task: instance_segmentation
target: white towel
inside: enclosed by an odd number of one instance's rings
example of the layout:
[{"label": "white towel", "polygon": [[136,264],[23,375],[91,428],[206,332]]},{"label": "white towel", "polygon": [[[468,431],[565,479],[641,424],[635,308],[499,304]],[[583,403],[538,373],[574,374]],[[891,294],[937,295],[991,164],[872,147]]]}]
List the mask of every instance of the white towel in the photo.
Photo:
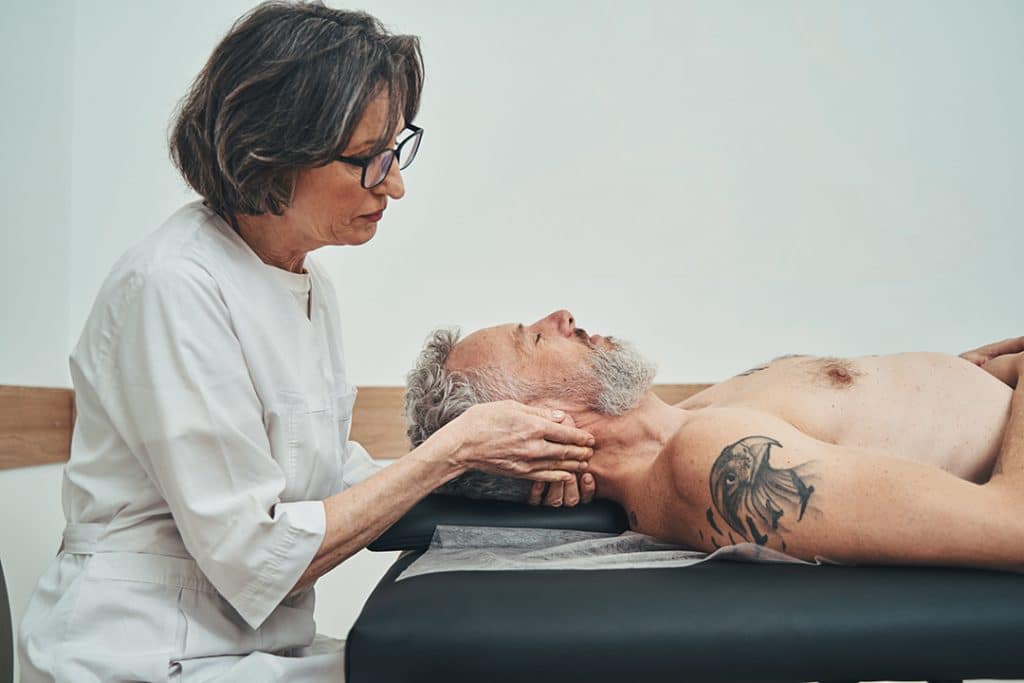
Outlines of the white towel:
[{"label": "white towel", "polygon": [[769,563],[812,564],[778,551],[751,543],[726,546],[710,554],[663,542],[652,537],[630,531],[619,534],[550,529],[456,526],[439,525],[426,552],[403,571],[396,581],[431,573],[451,571],[488,571],[570,569],[575,570],[678,567],[689,566],[711,558]]}]

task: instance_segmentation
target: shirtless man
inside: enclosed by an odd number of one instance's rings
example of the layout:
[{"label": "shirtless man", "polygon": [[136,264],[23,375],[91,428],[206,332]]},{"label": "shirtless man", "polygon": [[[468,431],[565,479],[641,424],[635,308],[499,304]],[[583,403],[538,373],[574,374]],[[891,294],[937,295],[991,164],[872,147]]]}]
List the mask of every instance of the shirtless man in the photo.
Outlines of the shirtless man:
[{"label": "shirtless man", "polygon": [[[672,407],[650,392],[654,368],[625,343],[581,331],[568,311],[558,311],[530,325],[510,324],[479,330],[457,343],[457,333],[436,331],[410,375],[405,410],[414,445],[480,401],[510,399],[562,411],[595,437],[593,457],[583,463],[538,461],[536,469],[584,469],[581,482],[595,484],[600,496],[621,504],[633,530],[709,552],[730,543],[755,542],[808,560],[820,557],[846,563],[933,564],[1024,570],[1024,383],[1014,392],[1024,359],[1024,337],[956,357],[932,352],[843,359],[786,356],[713,386]],[[449,491],[502,498],[537,499],[539,491],[532,483],[469,472],[447,485]]]}]

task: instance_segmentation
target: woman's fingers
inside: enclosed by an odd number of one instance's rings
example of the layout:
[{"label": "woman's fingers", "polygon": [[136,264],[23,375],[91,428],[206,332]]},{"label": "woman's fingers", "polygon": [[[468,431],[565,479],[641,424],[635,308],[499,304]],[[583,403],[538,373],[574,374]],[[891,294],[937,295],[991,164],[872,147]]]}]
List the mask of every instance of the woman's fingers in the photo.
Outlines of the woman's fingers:
[{"label": "woman's fingers", "polygon": [[589,460],[592,456],[594,451],[592,447],[569,445],[547,441],[535,441],[523,445],[524,450],[528,453],[528,457],[537,460],[557,459],[562,460]]},{"label": "woman's fingers", "polygon": [[573,507],[579,504],[581,497],[579,483],[580,476],[577,476],[563,485],[563,492],[561,502],[565,507]]},{"label": "woman's fingers", "polygon": [[528,500],[527,502],[531,505],[535,506],[540,505],[541,502],[548,484],[538,481],[532,485]]},{"label": "woman's fingers", "polygon": [[542,428],[543,436],[546,440],[559,443],[586,447],[594,445],[594,437],[589,433],[583,430],[549,421]]},{"label": "woman's fingers", "polygon": [[543,419],[543,422],[539,425],[545,439],[551,441],[582,446],[588,446],[594,444],[594,439],[591,434],[574,426],[574,422],[571,416],[560,410],[554,410],[532,406],[521,405],[523,409]]},{"label": "woman's fingers", "polygon": [[559,470],[570,473],[579,473],[587,470],[589,465],[586,461],[574,459],[563,460],[553,459],[538,459],[530,462],[529,466],[532,471]]},{"label": "woman's fingers", "polygon": [[564,490],[576,479],[573,476],[570,480],[563,482],[549,484],[547,493],[544,500],[544,505],[551,507],[561,507],[565,495]]},{"label": "woman's fingers", "polygon": [[565,482],[576,475],[565,471],[555,470],[542,470],[540,471],[532,472],[522,475],[523,478],[539,482]]},{"label": "woman's fingers", "polygon": [[[527,502],[533,506],[539,506],[542,502],[546,505],[556,507],[560,505],[572,507],[578,504],[586,504],[592,502],[596,493],[596,483],[592,474],[586,473],[563,483],[559,482],[549,484],[542,482],[535,482],[532,487]],[[561,498],[556,493],[558,487],[562,487]]]},{"label": "woman's fingers", "polygon": [[594,499],[596,492],[596,480],[592,474],[587,473],[579,477],[580,487],[581,502],[585,504],[590,502]]}]

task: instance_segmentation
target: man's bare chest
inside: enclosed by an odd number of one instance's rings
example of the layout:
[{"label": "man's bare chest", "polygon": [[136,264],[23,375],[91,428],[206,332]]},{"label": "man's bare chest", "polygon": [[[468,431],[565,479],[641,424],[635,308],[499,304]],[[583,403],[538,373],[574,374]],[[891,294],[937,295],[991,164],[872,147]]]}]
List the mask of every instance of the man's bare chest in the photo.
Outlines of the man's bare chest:
[{"label": "man's bare chest", "polygon": [[1009,406],[1010,389],[964,360],[943,354],[917,353],[847,359],[799,357],[783,358],[716,385],[680,404],[681,408],[696,410],[707,407],[743,407],[762,411],[783,419],[810,436],[823,442],[876,451],[932,464],[969,480],[984,480],[999,445]]}]

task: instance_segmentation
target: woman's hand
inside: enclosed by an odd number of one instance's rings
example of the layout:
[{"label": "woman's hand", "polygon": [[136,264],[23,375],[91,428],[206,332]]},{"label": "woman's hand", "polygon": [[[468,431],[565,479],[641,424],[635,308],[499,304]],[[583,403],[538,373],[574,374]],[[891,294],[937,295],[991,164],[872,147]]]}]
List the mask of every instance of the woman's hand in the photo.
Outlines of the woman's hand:
[{"label": "woman's hand", "polygon": [[1011,338],[989,344],[961,354],[959,356],[979,366],[983,366],[989,361],[997,357],[1012,354],[1017,354],[1024,351],[1024,336],[1015,338]]},{"label": "woman's hand", "polygon": [[528,504],[536,506],[542,503],[546,506],[555,507],[572,507],[580,503],[586,504],[592,501],[596,493],[596,483],[592,474],[586,473],[575,477],[570,481],[549,483],[535,482],[531,490]]},{"label": "woman's hand", "polygon": [[542,482],[568,482],[584,471],[592,454],[593,436],[586,432],[561,422],[567,418],[564,412],[529,406],[513,401],[500,401],[474,405],[442,429],[454,441],[453,456],[456,465],[465,470],[473,469],[494,475],[527,479]]},{"label": "woman's hand", "polygon": [[[573,507],[581,503],[585,504],[592,501],[596,493],[596,482],[592,473],[578,474],[568,482],[554,482],[550,483],[534,482],[527,503],[536,506],[542,504],[551,507]],[[566,414],[561,424],[574,427],[575,423],[571,415]]]}]

